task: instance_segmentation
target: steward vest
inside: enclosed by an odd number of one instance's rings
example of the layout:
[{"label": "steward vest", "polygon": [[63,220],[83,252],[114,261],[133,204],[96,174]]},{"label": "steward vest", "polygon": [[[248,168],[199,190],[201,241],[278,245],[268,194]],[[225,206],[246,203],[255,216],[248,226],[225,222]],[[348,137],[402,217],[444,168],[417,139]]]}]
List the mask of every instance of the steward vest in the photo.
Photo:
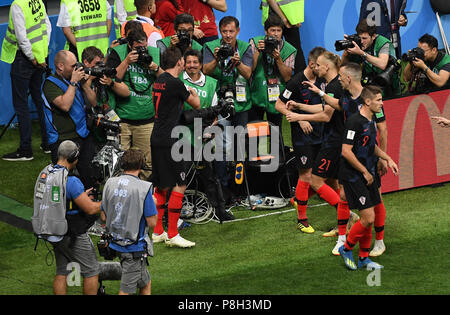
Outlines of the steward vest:
[{"label": "steward vest", "polygon": [[[124,8],[126,12],[127,18],[126,16],[126,21],[132,20],[136,18],[137,14],[136,8],[134,4],[134,0],[122,0],[123,2]],[[121,24],[118,20],[117,13],[117,1],[114,1],[114,25],[116,36],[116,38],[121,38],[119,37],[123,36],[124,30],[123,32],[124,24],[121,28]]]},{"label": "steward vest", "polygon": [[143,235],[139,236],[139,227],[143,216],[145,200],[152,189],[152,183],[144,181],[130,175],[121,175],[123,176],[109,178],[105,184],[102,198],[103,202],[103,208],[107,217],[106,222],[106,228],[113,238],[113,242],[120,246],[126,246],[135,243],[148,234],[148,228],[146,228]]},{"label": "steward vest", "polygon": [[[190,87],[195,89],[200,99],[201,108],[210,108],[217,88],[217,80],[209,76],[205,75],[205,82],[203,86],[197,85],[183,78],[184,71],[180,76],[180,78],[186,86]],[[195,143],[194,138],[194,124],[188,126],[191,132],[191,137],[190,141],[193,147]],[[183,107],[183,111],[194,110],[186,101]]]},{"label": "steward vest", "polygon": [[[42,0],[36,0],[32,1],[24,0],[15,0],[11,5],[18,5],[21,9],[25,18],[26,35],[31,44],[33,56],[35,57],[38,63],[44,63],[46,58],[48,55],[48,38],[46,20],[45,22],[46,12]],[[1,60],[10,64],[14,61],[18,47],[17,39],[15,33],[12,17],[10,10],[9,17],[9,22],[5,37],[2,45]]]},{"label": "steward vest", "polygon": [[[141,24],[145,33],[146,33],[147,37],[147,40],[151,35],[151,34],[155,33],[155,32],[160,34],[163,39],[164,37],[164,35],[162,31],[153,25],[150,24],[150,23],[143,21]],[[121,26],[123,26],[119,37],[126,37],[125,32],[125,25],[129,22],[127,21]],[[141,21],[142,20],[136,19],[137,21]]]},{"label": "steward vest", "polygon": [[[78,135],[82,138],[86,138],[89,133],[86,123],[86,114],[84,108],[85,104],[81,88],[77,88],[74,100],[72,105],[68,113],[70,118],[75,126],[75,130]],[[44,92],[42,92],[42,98],[45,104],[44,109],[44,113],[46,117],[45,121],[48,138],[48,143],[51,144],[55,143],[60,137],[58,130],[54,123],[53,117],[55,109],[49,104],[45,96]],[[45,79],[50,81],[57,85],[64,93],[66,92],[70,83],[67,80],[63,79],[63,81],[53,76],[49,76],[49,77]]]},{"label": "steward vest", "polygon": [[445,54],[441,61],[432,69],[432,71],[438,74],[439,72],[444,66],[445,65],[450,63],[450,55],[446,54]]},{"label": "steward vest", "polygon": [[[299,23],[304,23],[304,0],[276,0],[276,1],[284,15],[285,15],[291,25],[295,25]],[[261,6],[262,8],[262,24],[264,24],[269,15],[269,5],[266,0],[262,0]]]},{"label": "steward vest", "polygon": [[[379,57],[379,53],[382,47],[387,43],[389,43],[389,55],[396,57],[396,54],[395,49],[391,41],[388,39],[380,35],[379,35],[375,38],[374,45],[374,50],[373,52],[375,57]],[[378,68],[367,62],[364,62],[363,72],[363,76],[366,74],[372,73],[374,72],[378,74],[383,72],[385,70],[382,70]]]},{"label": "steward vest", "polygon": [[[275,85],[278,85],[278,94],[285,90],[286,84],[278,71],[271,75],[267,75],[264,70],[263,62],[263,58],[264,54],[260,53],[255,70],[253,73],[252,81],[250,90],[251,92],[251,97],[253,105],[265,108],[267,112],[275,114],[280,114],[275,108],[275,104],[277,97],[275,95],[271,95],[271,99],[276,98],[275,100],[269,101],[269,86],[268,79],[277,79],[278,83]],[[295,55],[297,50],[290,44],[284,40],[283,46],[280,52],[280,55],[284,63],[287,58],[293,54]],[[256,46],[259,40],[264,40],[265,36],[260,36],[252,38]]]},{"label": "steward vest", "polygon": [[57,168],[50,164],[41,171],[35,185],[34,192],[34,208],[33,215],[31,219],[34,233],[39,237],[47,238],[49,236],[64,236],[68,231],[68,223],[66,219],[66,187],[68,171],[65,167]]},{"label": "steward vest", "polygon": [[[120,97],[111,92],[109,95],[110,107],[113,108],[121,119],[136,120],[152,119],[155,115],[155,111],[152,98],[152,88],[153,84],[156,79],[156,74],[137,63],[129,65],[129,66],[123,78],[123,82],[127,85],[130,91],[130,96],[126,97]],[[127,43],[113,48],[117,53],[121,61],[125,59],[129,53]],[[160,58],[159,49],[154,47],[148,47],[148,52],[152,57],[154,63],[159,64]]]},{"label": "steward vest", "polygon": [[[235,101],[234,102],[235,110],[237,113],[246,111],[250,109],[252,104],[249,84],[247,80],[239,74],[238,70],[235,68],[229,73],[224,73],[220,67],[216,66],[212,75],[218,82],[217,91],[224,85],[230,84],[236,87]],[[237,40],[237,50],[241,59],[244,54],[249,48],[250,44],[241,40]],[[209,49],[212,55],[214,55],[214,51],[216,47],[220,47],[221,43],[221,39],[216,39],[216,40],[205,43],[205,49]],[[242,86],[242,91],[238,91],[238,86]]]},{"label": "steward vest", "polygon": [[[107,53],[109,45],[109,40],[107,28],[107,5],[105,0],[86,1],[66,0],[61,1],[66,5],[71,21],[71,25],[73,33],[76,39],[76,46],[79,60],[81,60],[82,53],[85,48],[90,46],[94,46],[101,50],[103,54]],[[66,43],[65,49],[68,49],[68,43]]]}]

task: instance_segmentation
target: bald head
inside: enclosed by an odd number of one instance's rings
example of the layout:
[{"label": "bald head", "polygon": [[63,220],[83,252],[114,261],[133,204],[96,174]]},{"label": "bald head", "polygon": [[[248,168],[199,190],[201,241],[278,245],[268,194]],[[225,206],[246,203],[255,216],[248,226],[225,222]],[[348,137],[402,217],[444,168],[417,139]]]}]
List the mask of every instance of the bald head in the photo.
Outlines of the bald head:
[{"label": "bald head", "polygon": [[72,74],[74,67],[77,62],[77,58],[76,57],[73,53],[67,50],[61,50],[56,53],[54,61],[55,66],[55,70],[57,74],[69,80]]}]

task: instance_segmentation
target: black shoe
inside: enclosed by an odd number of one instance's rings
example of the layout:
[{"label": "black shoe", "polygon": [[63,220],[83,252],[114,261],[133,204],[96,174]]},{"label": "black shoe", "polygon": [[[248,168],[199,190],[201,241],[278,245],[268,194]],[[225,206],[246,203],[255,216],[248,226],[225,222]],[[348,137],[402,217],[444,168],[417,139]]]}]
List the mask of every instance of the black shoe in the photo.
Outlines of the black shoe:
[{"label": "black shoe", "polygon": [[51,150],[49,145],[46,145],[42,144],[41,143],[40,148],[43,152],[47,154],[51,153]]},{"label": "black shoe", "polygon": [[4,160],[11,161],[26,161],[33,160],[33,156],[31,152],[24,152],[19,149],[15,152],[14,152],[3,155],[2,159]]},{"label": "black shoe", "polygon": [[224,221],[230,221],[235,219],[233,215],[229,212],[226,211],[224,207],[219,205],[215,210],[215,213],[221,224]]}]

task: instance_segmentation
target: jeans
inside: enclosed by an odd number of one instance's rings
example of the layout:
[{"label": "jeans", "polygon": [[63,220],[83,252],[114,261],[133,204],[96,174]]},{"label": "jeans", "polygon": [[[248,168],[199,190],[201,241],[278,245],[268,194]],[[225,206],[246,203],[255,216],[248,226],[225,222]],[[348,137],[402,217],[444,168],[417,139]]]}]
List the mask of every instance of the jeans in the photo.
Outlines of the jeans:
[{"label": "jeans", "polygon": [[12,94],[13,106],[18,119],[20,136],[20,142],[19,151],[32,152],[31,143],[31,139],[32,129],[30,112],[28,104],[28,94],[29,92],[36,107],[39,119],[40,125],[42,143],[43,147],[48,145],[43,108],[43,101],[41,95],[41,87],[43,79],[44,70],[36,68],[21,51],[18,51],[15,59],[11,66],[11,75]]}]

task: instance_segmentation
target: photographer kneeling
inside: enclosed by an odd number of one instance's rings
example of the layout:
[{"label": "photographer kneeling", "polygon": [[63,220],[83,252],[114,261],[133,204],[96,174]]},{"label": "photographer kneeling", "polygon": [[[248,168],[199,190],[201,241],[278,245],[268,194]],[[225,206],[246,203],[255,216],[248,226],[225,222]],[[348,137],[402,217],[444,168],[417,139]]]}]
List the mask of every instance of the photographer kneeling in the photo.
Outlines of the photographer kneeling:
[{"label": "photographer kneeling", "polygon": [[158,66],[160,56],[158,48],[152,47],[147,47],[147,36],[143,30],[131,30],[127,37],[127,43],[114,47],[107,59],[106,65],[117,70],[116,77],[122,80],[128,87],[131,94],[127,97],[122,97],[118,96],[110,100],[110,106],[114,109],[121,120],[121,146],[124,151],[132,148],[143,150],[146,160],[145,172],[143,169],[141,176],[146,179],[150,175],[150,171],[152,167],[151,160],[150,139],[153,128],[155,114],[155,110],[150,90],[155,80],[164,71]]},{"label": "photographer kneeling", "polygon": [[[389,66],[396,66],[396,58],[395,49],[392,43],[386,38],[376,33],[377,26],[369,26],[366,20],[361,20],[358,24],[356,28],[357,35],[359,39],[354,35],[346,37],[352,44],[349,48],[348,45],[337,45],[343,41],[336,42],[336,51],[344,49],[343,57],[343,63],[354,62],[362,65],[362,85],[375,84],[373,80],[382,73],[389,70]],[[394,72],[390,73],[389,84],[382,86],[384,96],[391,96],[400,94],[400,87],[398,74]],[[395,68],[390,70],[397,70]]]},{"label": "photographer kneeling", "polygon": [[[416,91],[419,93],[423,93],[435,87],[440,88],[448,85],[450,74],[450,56],[442,52],[438,51],[438,42],[436,38],[428,34],[424,34],[419,40],[417,48],[411,50],[405,55],[405,59],[409,62],[404,69],[403,73],[405,81],[410,81],[410,83],[416,83]],[[422,77],[422,83],[414,81],[421,80]]]},{"label": "photographer kneeling", "polygon": [[[129,149],[122,156],[121,165],[124,171],[122,176],[109,178],[105,185],[102,200],[102,209],[106,217],[106,230],[110,237],[109,244],[109,250],[113,250],[118,255],[122,269],[122,275],[119,295],[135,294],[138,287],[141,295],[151,295],[151,282],[148,267],[147,255],[153,256],[153,245],[148,234],[150,229],[155,227],[157,220],[157,213],[153,197],[153,188],[150,182],[140,180],[138,176],[145,163],[145,157],[142,151]],[[113,257],[104,257],[109,259]]]}]

